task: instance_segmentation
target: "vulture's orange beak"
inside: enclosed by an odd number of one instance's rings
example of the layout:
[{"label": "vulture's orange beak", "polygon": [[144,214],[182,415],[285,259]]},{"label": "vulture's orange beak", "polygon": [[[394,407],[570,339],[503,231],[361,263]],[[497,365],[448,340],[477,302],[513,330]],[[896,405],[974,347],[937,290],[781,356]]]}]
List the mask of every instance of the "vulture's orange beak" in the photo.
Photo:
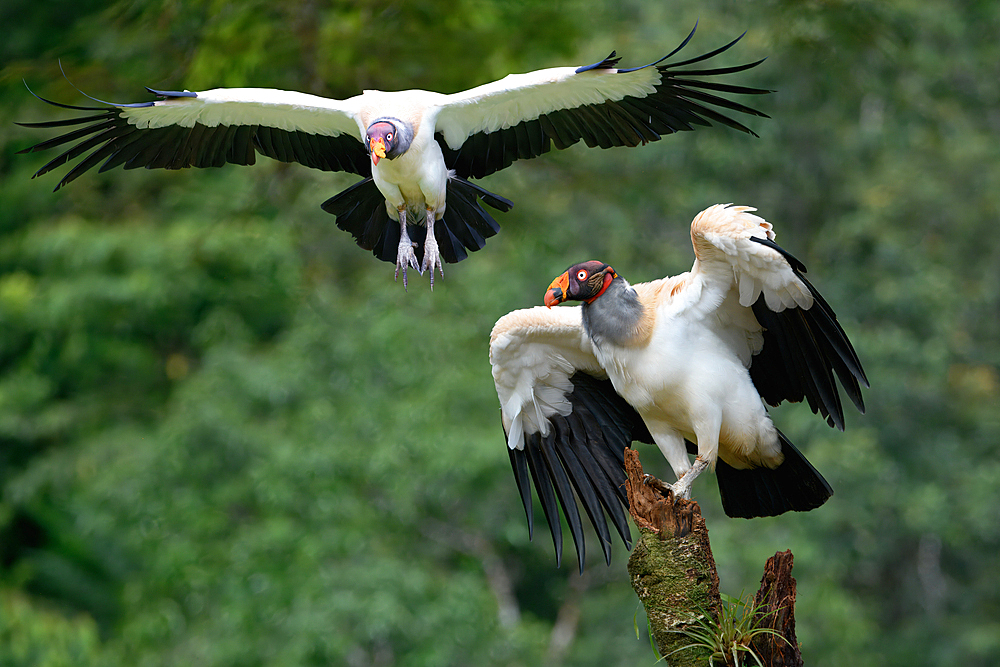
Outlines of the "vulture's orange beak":
[{"label": "vulture's orange beak", "polygon": [[569,272],[564,273],[552,281],[545,294],[544,299],[544,305],[550,308],[566,300],[569,284]]},{"label": "vulture's orange beak", "polygon": [[371,140],[370,145],[370,149],[373,165],[377,165],[380,158],[385,158],[386,154],[384,140],[381,138],[376,138]]}]

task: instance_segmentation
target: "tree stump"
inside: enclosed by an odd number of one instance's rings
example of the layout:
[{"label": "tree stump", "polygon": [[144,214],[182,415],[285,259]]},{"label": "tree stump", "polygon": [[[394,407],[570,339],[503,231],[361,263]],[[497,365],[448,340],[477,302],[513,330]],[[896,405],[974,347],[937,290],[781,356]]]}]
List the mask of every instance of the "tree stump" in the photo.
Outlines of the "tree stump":
[{"label": "tree stump", "polygon": [[802,667],[803,663],[795,632],[794,606],[796,595],[796,581],[791,574],[793,556],[791,550],[777,553],[767,561],[759,590],[753,599],[753,606],[757,610],[755,624],[758,627],[770,628],[782,636],[784,640],[768,633],[757,636],[751,644],[764,665],[776,667]]},{"label": "tree stump", "polygon": [[718,577],[705,523],[697,502],[681,499],[675,503],[672,491],[657,478],[644,475],[637,453],[631,449],[625,449],[625,462],[630,513],[641,533],[628,562],[628,570],[637,595],[644,605],[657,649],[671,667],[682,667],[707,664],[709,652],[701,648],[679,649],[692,643],[691,639],[680,633],[685,629],[698,626],[699,619],[710,617],[717,620],[721,605]]}]

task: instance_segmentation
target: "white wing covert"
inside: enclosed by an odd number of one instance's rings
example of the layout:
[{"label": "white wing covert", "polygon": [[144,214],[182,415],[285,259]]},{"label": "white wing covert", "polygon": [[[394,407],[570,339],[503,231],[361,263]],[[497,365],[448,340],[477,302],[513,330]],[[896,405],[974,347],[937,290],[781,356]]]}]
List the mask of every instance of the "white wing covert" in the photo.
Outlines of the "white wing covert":
[{"label": "white wing covert", "polygon": [[692,236],[696,254],[703,273],[716,276],[723,282],[734,281],[739,291],[739,305],[750,308],[763,295],[768,308],[776,312],[792,307],[808,309],[813,305],[813,296],[805,284],[794,271],[787,254],[761,241],[773,241],[775,237],[771,224],[753,213],[756,209],[747,206],[715,205],[700,213],[692,223]]},{"label": "white wing covert", "polygon": [[589,342],[583,332],[579,307],[569,307],[552,310],[540,306],[535,308],[515,311],[500,319],[491,333],[490,360],[500,403],[503,426],[508,435],[508,446],[512,449],[524,449],[524,433],[548,435],[550,430],[549,417],[568,414],[573,409],[567,397],[572,391],[571,377],[579,370],[603,379],[607,377],[594,356]]}]

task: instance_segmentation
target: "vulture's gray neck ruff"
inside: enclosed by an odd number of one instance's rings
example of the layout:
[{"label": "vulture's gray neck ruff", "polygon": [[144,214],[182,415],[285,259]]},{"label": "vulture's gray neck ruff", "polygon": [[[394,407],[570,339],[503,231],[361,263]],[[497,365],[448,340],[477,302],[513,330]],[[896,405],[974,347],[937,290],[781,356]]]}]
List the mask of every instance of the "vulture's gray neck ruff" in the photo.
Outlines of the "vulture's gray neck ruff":
[{"label": "vulture's gray neck ruff", "polygon": [[582,322],[585,331],[597,346],[608,344],[623,346],[634,337],[640,319],[643,313],[643,306],[640,302],[637,294],[625,279],[619,276],[613,280],[603,294],[590,304],[584,303],[582,307]]}]

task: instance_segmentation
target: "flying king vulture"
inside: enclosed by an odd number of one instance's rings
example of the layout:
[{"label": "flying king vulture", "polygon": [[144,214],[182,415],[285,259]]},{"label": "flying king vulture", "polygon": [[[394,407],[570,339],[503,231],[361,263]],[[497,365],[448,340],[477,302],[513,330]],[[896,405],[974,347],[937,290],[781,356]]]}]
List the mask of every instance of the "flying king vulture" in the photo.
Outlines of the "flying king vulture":
[{"label": "flying king vulture", "polygon": [[[832,426],[844,429],[844,414],[835,377],[859,411],[865,412],[860,385],[869,386],[860,361],[830,306],[804,276],[806,267],[774,242],[773,226],[744,206],[716,205],[698,214],[690,229],[696,259],[690,272],[632,286],[609,265],[596,260],[576,264],[550,284],[542,306],[511,312],[497,322],[491,334],[490,357],[512,467],[531,532],[533,519],[530,483],[534,486],[554,539],[557,561],[561,559],[562,541],[558,505],[562,508],[575,543],[581,571],[584,563],[583,528],[574,493],[594,526],[609,564],[611,538],[603,513],[608,514],[626,546],[630,546],[623,451],[634,441],[656,444],[679,480],[672,485],[675,496],[688,498],[695,478],[707,467],[714,467],[724,509],[728,516],[750,518],[819,508],[833,492],[829,484],[774,425],[765,406],[804,400]],[[579,306],[551,308],[566,300],[583,302]]]},{"label": "flying king vulture", "polygon": [[366,91],[345,101],[274,89],[217,89],[197,92],[148,90],[159,98],[154,101],[103,106],[72,106],[39,99],[81,113],[71,119],[21,124],[33,128],[60,128],[65,133],[26,149],[22,153],[67,146],[65,150],[37,171],[35,177],[80,158],[56,185],[57,190],[100,163],[100,173],[110,169],[212,167],[255,164],[255,154],[327,171],[347,171],[364,179],[324,202],[321,208],[335,215],[337,225],[352,234],[360,246],[402,270],[405,287],[407,267],[429,272],[432,289],[435,269],[443,274],[443,262],[459,262],[500,229],[479,203],[507,212],[513,203],[470,182],[509,166],[516,160],[537,157],[553,148],[564,149],[582,140],[590,147],[636,146],[660,139],[662,135],[717,123],[754,135],[750,129],[718,109],[764,117],[763,113],[723,97],[719,94],[761,94],[769,91],[714,81],[716,76],[745,71],[762,62],[715,68],[692,67],[729,49],[740,39],[690,60],[661,64],[689,43],[694,31],[672,52],[651,65],[620,70],[615,52],[592,66],[553,68],[515,75],[452,95],[416,90],[393,92]]}]

